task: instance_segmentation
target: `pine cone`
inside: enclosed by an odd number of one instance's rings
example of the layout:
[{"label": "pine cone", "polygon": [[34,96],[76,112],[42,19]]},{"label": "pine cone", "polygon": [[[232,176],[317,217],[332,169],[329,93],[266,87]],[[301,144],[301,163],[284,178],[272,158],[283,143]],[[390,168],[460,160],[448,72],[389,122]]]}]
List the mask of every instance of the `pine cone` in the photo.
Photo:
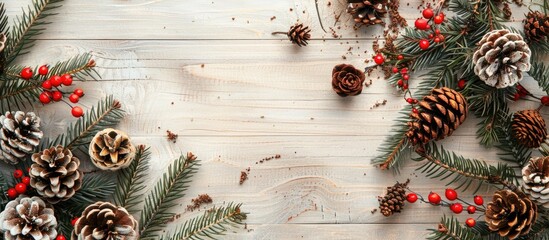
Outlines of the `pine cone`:
[{"label": "pine cone", "polygon": [[138,240],[138,222],[128,212],[125,208],[116,206],[108,202],[96,202],[86,208],[79,219],[75,223],[71,239],[76,240]]},{"label": "pine cone", "polygon": [[527,234],[530,230],[537,217],[537,207],[527,196],[522,193],[517,193],[510,190],[500,190],[495,193],[492,201],[487,206],[485,213],[485,220],[487,223],[490,230],[498,232],[500,236],[509,238],[510,239],[514,239],[520,236]]},{"label": "pine cone", "polygon": [[311,38],[310,32],[311,30],[306,26],[305,26],[301,23],[297,23],[291,27],[287,33],[287,35],[289,39],[292,43],[296,44],[301,47],[301,46],[305,46],[309,43],[306,42]]},{"label": "pine cone", "polygon": [[383,215],[387,217],[392,215],[394,213],[402,212],[401,211],[404,205],[406,198],[406,188],[409,180],[404,183],[397,183],[391,187],[387,187],[387,192],[385,196],[378,198],[379,205],[380,211]]},{"label": "pine cone", "polygon": [[348,0],[347,13],[352,14],[355,22],[359,24],[367,25],[371,25],[380,24],[384,23],[382,19],[386,15],[388,2],[387,0]]},{"label": "pine cone", "polygon": [[442,88],[434,89],[430,95],[423,98],[423,100],[419,102],[419,108],[417,112],[413,112],[410,116],[412,118],[408,123],[409,129],[406,135],[413,145],[420,144],[424,144],[432,140],[440,140],[452,134],[465,120],[467,115],[468,109],[466,100],[462,94],[449,88],[444,87]]},{"label": "pine cone", "polygon": [[8,240],[28,240],[34,239],[49,240],[54,240],[57,235],[56,226],[57,228],[57,222],[53,208],[48,207],[44,201],[38,197],[28,197],[20,196],[20,197],[9,202],[8,203],[2,213],[0,213],[0,228],[3,233],[4,231],[4,238]]},{"label": "pine cone", "polygon": [[56,146],[32,155],[32,161],[35,162],[31,165],[30,172],[30,176],[31,180],[30,184],[44,199],[53,204],[66,200],[72,197],[76,191],[80,189],[82,184],[83,173],[79,169],[80,162],[78,158],[74,157],[71,151],[61,146]]},{"label": "pine cone", "polygon": [[549,209],[549,157],[539,157],[537,158],[532,158],[526,166],[522,170],[523,182],[522,186],[524,191],[533,201],[542,206]]},{"label": "pine cone", "polygon": [[0,34],[0,74],[3,74],[5,62],[5,56],[3,51],[5,47],[7,38],[5,34],[1,33]]},{"label": "pine cone", "polygon": [[476,75],[488,85],[497,88],[503,88],[514,85],[523,78],[523,71],[529,71],[531,66],[530,63],[531,50],[519,34],[509,32],[508,30],[495,30],[486,34],[478,44],[479,46],[473,56],[473,62],[475,66],[474,71]]},{"label": "pine cone", "polygon": [[39,144],[39,142],[43,135],[43,132],[39,129],[40,125],[40,118],[32,112],[25,113],[20,111],[15,112],[8,112],[4,115],[0,116],[0,124],[2,128],[0,131],[0,159],[12,164],[16,164],[24,157],[28,154],[32,153]]},{"label": "pine cone", "polygon": [[357,69],[352,65],[346,64],[340,64],[335,66],[332,72],[332,86],[334,91],[340,96],[344,97],[348,96],[352,96],[360,94],[362,90],[365,78],[365,74],[361,70]]},{"label": "pine cone", "polygon": [[103,170],[117,170],[129,166],[135,156],[135,149],[126,133],[111,128],[107,128],[97,133],[92,140],[89,146],[89,154],[94,165]]},{"label": "pine cone", "polygon": [[540,113],[536,110],[524,110],[514,113],[513,119],[511,127],[514,137],[518,143],[529,148],[538,148],[544,141],[547,135],[546,125],[544,120]]},{"label": "pine cone", "polygon": [[526,19],[524,21],[524,31],[527,39],[531,41],[542,41],[546,40],[549,35],[549,16],[546,15],[538,11],[530,12],[526,15]]}]

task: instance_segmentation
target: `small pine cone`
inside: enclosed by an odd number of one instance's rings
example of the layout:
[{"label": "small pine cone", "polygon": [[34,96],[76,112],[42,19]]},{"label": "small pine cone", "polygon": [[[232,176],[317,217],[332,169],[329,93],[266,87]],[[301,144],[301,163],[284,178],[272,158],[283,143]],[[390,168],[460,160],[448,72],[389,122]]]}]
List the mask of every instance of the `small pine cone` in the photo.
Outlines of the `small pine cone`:
[{"label": "small pine cone", "polygon": [[527,39],[531,41],[542,41],[546,40],[549,36],[549,16],[546,15],[538,11],[533,12],[529,12],[526,17],[524,21],[524,31]]},{"label": "small pine cone", "polygon": [[414,112],[410,115],[411,119],[408,123],[409,129],[406,135],[413,145],[424,144],[432,140],[440,140],[450,135],[465,121],[468,111],[467,102],[462,94],[449,88],[444,87],[442,88],[434,89],[431,94],[419,102],[419,108],[417,112]]},{"label": "small pine cone", "polygon": [[536,110],[525,110],[514,113],[513,119],[511,127],[514,137],[518,143],[529,148],[537,148],[541,146],[545,139],[547,135],[546,124],[543,118],[540,113]]},{"label": "small pine cone", "polygon": [[20,111],[15,112],[8,112],[4,115],[0,116],[0,123],[1,127],[0,134],[0,159],[11,164],[17,164],[22,158],[31,153],[34,152],[36,146],[38,146],[43,133],[40,129],[40,118],[32,112],[25,113]]},{"label": "small pine cone", "polygon": [[512,33],[505,29],[501,30],[495,30],[488,33],[484,36],[478,44],[479,48],[475,52],[473,56],[474,70],[475,74],[488,85],[497,88],[505,88],[514,85],[524,78],[522,72],[529,71],[531,66],[530,62],[531,50],[523,39],[520,34]]},{"label": "small pine cone", "polygon": [[0,33],[0,74],[4,74],[3,73],[5,62],[5,56],[3,51],[5,47],[7,38],[5,34],[4,33]]},{"label": "small pine cone", "polygon": [[363,88],[363,84],[365,79],[365,74],[361,70],[357,69],[352,65],[348,64],[340,64],[335,66],[332,72],[332,86],[334,91],[340,96],[344,97],[348,96],[352,96],[360,94]]},{"label": "small pine cone", "polygon": [[125,208],[116,206],[108,202],[97,202],[88,206],[74,225],[74,230],[71,239],[74,240],[123,240],[138,240],[138,222],[128,212]]},{"label": "small pine cone", "polygon": [[32,161],[35,162],[31,165],[30,172],[30,176],[31,180],[30,184],[44,199],[53,204],[67,200],[73,196],[77,190],[81,189],[83,174],[79,169],[80,163],[78,158],[74,157],[71,151],[61,146],[56,146],[32,155]]},{"label": "small pine cone", "polygon": [[487,222],[488,226],[491,231],[498,232],[500,236],[509,238],[510,239],[514,239],[520,236],[527,234],[530,230],[537,217],[537,205],[532,202],[526,195],[520,192],[514,192],[510,190],[500,190],[495,193],[491,202],[487,206],[485,213],[485,221]]},{"label": "small pine cone", "polygon": [[388,12],[387,8],[388,4],[388,0],[347,0],[348,4],[347,9],[347,13],[351,14],[357,24],[364,25],[371,25],[380,24],[384,23],[382,19],[386,14]]},{"label": "small pine cone", "polygon": [[103,170],[112,170],[112,171],[127,167],[134,159],[136,150],[126,133],[111,128],[107,128],[97,133],[92,140],[89,146],[89,154],[94,165]]},{"label": "small pine cone", "polygon": [[535,202],[545,208],[549,209],[549,157],[540,157],[536,158],[532,158],[526,166],[522,170],[522,176],[523,182],[522,186],[525,193]]},{"label": "small pine cone", "polygon": [[57,222],[53,208],[49,207],[43,200],[38,197],[27,197],[21,196],[7,203],[6,207],[0,215],[0,229],[4,234],[4,238],[8,240],[32,240],[30,239],[54,240],[57,235],[56,226],[57,228]]},{"label": "small pine cone", "polygon": [[378,198],[380,212],[386,217],[390,216],[394,213],[400,212],[403,208],[406,197],[406,188],[409,181],[403,183],[397,183],[391,187],[387,187],[387,192],[385,196]]},{"label": "small pine cone", "polygon": [[301,46],[305,46],[309,43],[307,42],[311,37],[310,32],[311,30],[306,26],[305,26],[301,23],[297,23],[291,27],[290,28],[287,34],[288,37],[291,42],[301,47]]}]

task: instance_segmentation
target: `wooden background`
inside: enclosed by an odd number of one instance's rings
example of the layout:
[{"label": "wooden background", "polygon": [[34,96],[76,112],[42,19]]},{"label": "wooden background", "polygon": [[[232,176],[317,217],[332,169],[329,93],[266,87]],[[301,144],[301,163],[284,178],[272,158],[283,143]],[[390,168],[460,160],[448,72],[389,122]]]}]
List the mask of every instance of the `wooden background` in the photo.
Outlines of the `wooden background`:
[{"label": "wooden background", "polygon": [[[344,98],[338,96],[331,90],[331,72],[334,64],[349,63],[361,68],[371,64],[363,62],[373,56],[372,45],[374,38],[382,34],[383,28],[378,26],[353,30],[351,19],[344,13],[338,23],[334,17],[344,12],[344,0],[320,0],[320,11],[325,27],[333,27],[340,37],[336,39],[321,30],[315,11],[314,0],[90,0],[70,0],[65,3],[29,55],[21,59],[20,64],[38,65],[68,58],[75,54],[91,51],[98,64],[97,70],[102,76],[102,80],[76,83],[87,92],[81,103],[88,108],[108,94],[112,94],[122,102],[128,115],[119,128],[129,133],[135,143],[149,145],[153,153],[153,164],[150,179],[156,179],[172,160],[188,150],[194,152],[203,163],[186,197],[181,200],[183,216],[176,224],[199,213],[185,213],[185,207],[193,197],[203,193],[209,194],[217,205],[231,201],[243,203],[243,210],[249,213],[246,229],[238,229],[223,238],[230,239],[422,239],[449,210],[421,204],[408,205],[403,213],[387,218],[370,212],[378,206],[377,197],[383,193],[385,187],[410,178],[410,187],[426,195],[431,191],[443,192],[445,185],[413,171],[422,163],[407,162],[400,175],[378,169],[370,164],[399,110],[407,103],[376,72],[368,79],[373,81],[359,96]],[[470,118],[451,138],[442,142],[447,147],[470,157],[478,157],[493,163],[497,158],[495,150],[479,147],[474,135],[476,119]],[[64,104],[54,104],[36,109],[42,118],[46,135],[55,136],[74,120]],[[309,46],[301,48],[293,45],[283,36],[271,36],[272,31],[285,31],[297,20],[311,27],[313,38]],[[410,24],[420,15],[418,0],[402,2],[401,11]],[[6,0],[9,17],[21,14],[20,7],[29,4],[29,0]],[[239,186],[240,171],[250,167],[249,180]],[[174,144],[166,139],[166,129],[180,135]],[[515,11],[516,22],[510,23],[519,27],[525,8]],[[279,154],[281,158],[258,164],[259,159]],[[371,109],[374,104],[387,99],[386,105]],[[472,194],[466,191],[460,195],[470,199]],[[411,81],[417,84],[419,80],[416,73]],[[489,195],[490,190],[482,190],[480,194]]]}]

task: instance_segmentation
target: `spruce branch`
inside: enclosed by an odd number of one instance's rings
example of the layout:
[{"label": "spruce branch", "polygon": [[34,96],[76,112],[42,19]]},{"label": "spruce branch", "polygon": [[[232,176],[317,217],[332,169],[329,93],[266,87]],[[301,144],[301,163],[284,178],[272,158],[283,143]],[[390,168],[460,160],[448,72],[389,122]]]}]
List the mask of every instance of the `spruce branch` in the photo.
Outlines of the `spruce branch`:
[{"label": "spruce branch", "polygon": [[61,202],[56,205],[63,208],[66,212],[72,215],[72,217],[79,216],[84,209],[88,206],[98,201],[103,201],[112,196],[116,186],[116,184],[113,179],[109,174],[85,174],[83,180],[81,188],[75,193],[75,195],[65,202]]},{"label": "spruce branch", "polygon": [[187,156],[182,155],[171,164],[158,182],[145,199],[145,202],[143,210],[140,215],[139,226],[139,231],[141,239],[157,239],[159,236],[159,232],[167,223],[174,214],[169,209],[177,205],[176,200],[186,195],[185,192],[189,187],[191,180],[190,178],[196,173],[199,164],[195,156],[188,152]]},{"label": "spruce branch", "polygon": [[443,216],[440,223],[438,225],[437,229],[427,229],[431,232],[427,239],[432,240],[478,240],[482,239],[477,232],[465,226],[461,225],[459,220],[451,216],[449,217]]},{"label": "spruce branch", "polygon": [[187,221],[178,229],[168,237],[164,236],[160,239],[179,240],[187,240],[202,239],[206,238],[211,239],[216,239],[216,236],[222,235],[227,231],[229,227],[235,227],[243,223],[241,222],[246,219],[247,215],[241,211],[241,204],[236,204],[230,203],[225,207],[213,208],[206,211],[203,216],[196,217]]},{"label": "spruce branch", "polygon": [[141,199],[143,192],[147,185],[145,181],[149,167],[150,155],[150,149],[142,145],[138,146],[135,158],[130,165],[126,168],[119,170],[117,175],[118,183],[114,195],[114,201],[116,205],[121,206],[128,210],[132,215],[136,215],[140,210],[135,208],[143,201]]},{"label": "spruce branch", "polygon": [[548,67],[542,63],[538,62],[534,62],[531,64],[531,68],[528,74],[538,82],[538,84],[544,91],[549,93],[549,67]]},{"label": "spruce branch", "polygon": [[411,151],[405,134],[408,129],[407,123],[409,119],[409,114],[411,111],[411,107],[407,106],[401,111],[402,117],[398,118],[395,122],[396,122],[391,131],[393,134],[387,137],[378,149],[379,155],[372,159],[371,163],[378,166],[382,169],[392,169],[398,172],[401,162],[408,157]]},{"label": "spruce branch", "polygon": [[0,3],[0,33],[4,33],[4,34],[9,30],[8,27],[8,18],[6,14],[6,11],[4,3]]},{"label": "spruce branch", "polygon": [[0,81],[0,111],[4,113],[8,111],[23,109],[32,104],[40,93],[40,89],[30,82],[19,79],[12,81]]},{"label": "spruce branch", "polygon": [[507,109],[502,111],[498,118],[501,122],[496,129],[497,137],[500,140],[497,146],[501,152],[497,154],[500,155],[502,160],[514,163],[518,167],[522,167],[530,158],[532,153],[532,149],[526,147],[518,143],[512,136],[511,126],[512,124],[513,114],[509,114]]}]

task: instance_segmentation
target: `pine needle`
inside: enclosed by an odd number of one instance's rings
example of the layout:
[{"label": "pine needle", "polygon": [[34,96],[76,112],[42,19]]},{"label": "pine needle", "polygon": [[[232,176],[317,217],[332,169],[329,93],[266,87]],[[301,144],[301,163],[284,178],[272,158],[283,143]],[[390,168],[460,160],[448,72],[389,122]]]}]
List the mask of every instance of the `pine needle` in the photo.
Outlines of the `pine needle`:
[{"label": "pine needle", "polygon": [[137,205],[142,202],[143,191],[147,185],[145,181],[149,167],[150,155],[150,149],[142,145],[137,147],[137,152],[135,158],[130,165],[126,168],[119,170],[117,175],[118,183],[114,195],[114,201],[116,205],[124,207],[127,210],[133,215],[137,215],[140,211],[140,209],[136,209]]}]

